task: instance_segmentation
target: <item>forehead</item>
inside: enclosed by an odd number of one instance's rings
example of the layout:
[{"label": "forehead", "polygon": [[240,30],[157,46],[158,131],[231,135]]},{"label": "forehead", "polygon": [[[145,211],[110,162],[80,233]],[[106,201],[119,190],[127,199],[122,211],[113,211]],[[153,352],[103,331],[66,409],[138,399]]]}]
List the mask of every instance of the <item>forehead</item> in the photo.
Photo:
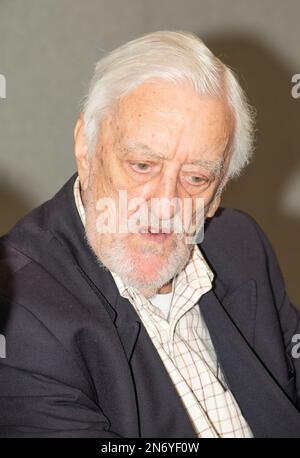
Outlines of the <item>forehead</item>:
[{"label": "forehead", "polygon": [[225,101],[221,99],[209,96],[202,96],[196,93],[191,84],[182,82],[177,84],[163,81],[156,81],[142,84],[119,101],[110,124],[115,130],[116,140],[125,144],[138,144],[143,143],[156,150],[181,151],[188,155],[193,157],[207,153],[210,157],[214,155],[219,156],[224,150],[229,140],[232,128],[232,118],[231,113]]}]

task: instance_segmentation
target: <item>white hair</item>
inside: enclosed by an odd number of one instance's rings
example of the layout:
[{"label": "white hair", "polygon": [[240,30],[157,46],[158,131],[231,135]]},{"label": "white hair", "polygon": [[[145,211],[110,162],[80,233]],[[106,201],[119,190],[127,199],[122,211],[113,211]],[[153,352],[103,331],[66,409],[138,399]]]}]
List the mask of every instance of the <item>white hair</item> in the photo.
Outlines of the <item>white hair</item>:
[{"label": "white hair", "polygon": [[93,153],[97,145],[101,121],[112,107],[119,99],[144,82],[157,78],[173,82],[190,81],[199,95],[208,95],[225,98],[231,108],[234,119],[234,129],[231,147],[231,157],[223,187],[228,179],[239,175],[241,171],[250,161],[253,150],[253,111],[247,101],[246,97],[233,72],[211,52],[197,36],[191,33],[170,31],[160,31],[144,35],[123,45],[109,53],[96,64],[94,76],[91,81],[89,91],[84,101],[83,112],[84,127],[89,153]]}]

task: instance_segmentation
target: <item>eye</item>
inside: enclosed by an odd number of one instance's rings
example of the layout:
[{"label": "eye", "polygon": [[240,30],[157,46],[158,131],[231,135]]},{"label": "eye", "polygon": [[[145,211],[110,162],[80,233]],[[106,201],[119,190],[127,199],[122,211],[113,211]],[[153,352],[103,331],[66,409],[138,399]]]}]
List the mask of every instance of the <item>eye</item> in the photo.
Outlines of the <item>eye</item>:
[{"label": "eye", "polygon": [[185,177],[189,184],[195,185],[197,186],[202,185],[208,183],[208,178],[201,176],[187,176]]},{"label": "eye", "polygon": [[150,164],[146,163],[139,162],[137,163],[130,163],[130,165],[133,169],[135,171],[141,173],[147,173],[150,169]]}]

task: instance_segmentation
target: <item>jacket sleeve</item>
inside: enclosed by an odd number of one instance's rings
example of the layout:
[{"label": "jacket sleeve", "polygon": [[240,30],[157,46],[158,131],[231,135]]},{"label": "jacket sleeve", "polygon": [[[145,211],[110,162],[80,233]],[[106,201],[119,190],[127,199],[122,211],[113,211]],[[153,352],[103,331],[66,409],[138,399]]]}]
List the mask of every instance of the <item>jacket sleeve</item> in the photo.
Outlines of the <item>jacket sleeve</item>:
[{"label": "jacket sleeve", "polygon": [[5,298],[0,296],[0,331],[2,336],[1,343],[0,376],[0,437],[65,437],[108,438],[121,437],[116,433],[110,430],[110,422],[96,402],[88,383],[73,358],[50,331],[26,308],[17,304],[9,304]]}]

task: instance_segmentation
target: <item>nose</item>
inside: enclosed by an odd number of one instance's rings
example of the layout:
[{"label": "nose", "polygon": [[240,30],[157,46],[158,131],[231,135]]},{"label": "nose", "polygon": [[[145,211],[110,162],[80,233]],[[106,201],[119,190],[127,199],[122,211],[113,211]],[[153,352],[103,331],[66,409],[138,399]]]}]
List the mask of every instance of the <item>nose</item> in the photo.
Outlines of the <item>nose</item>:
[{"label": "nose", "polygon": [[173,218],[179,210],[178,183],[178,174],[174,172],[170,173],[165,173],[161,178],[157,184],[156,188],[153,194],[151,201],[151,210],[154,214],[157,219],[162,220],[169,220]]}]

